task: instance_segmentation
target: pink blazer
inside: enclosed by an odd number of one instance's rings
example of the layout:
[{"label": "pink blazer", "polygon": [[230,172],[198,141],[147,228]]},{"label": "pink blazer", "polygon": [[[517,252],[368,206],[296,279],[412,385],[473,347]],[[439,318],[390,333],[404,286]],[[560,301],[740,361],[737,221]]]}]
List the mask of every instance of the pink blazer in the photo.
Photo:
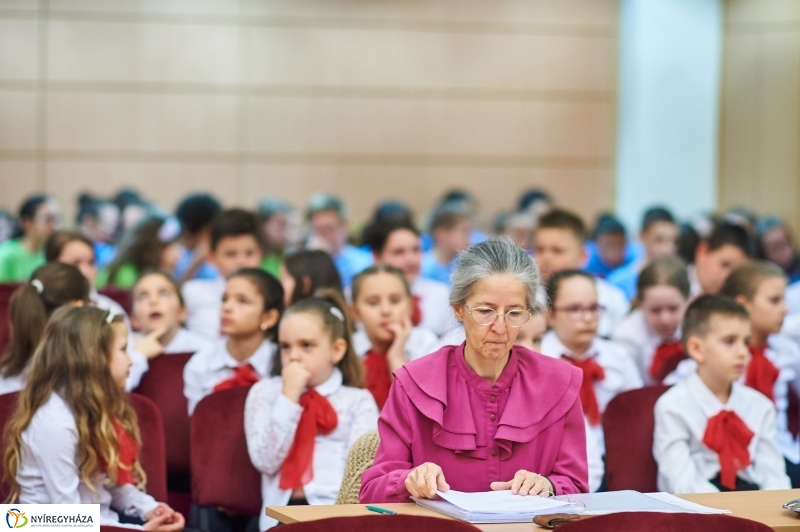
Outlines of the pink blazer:
[{"label": "pink blazer", "polygon": [[407,364],[398,370],[378,423],[380,443],[373,466],[362,473],[361,503],[404,502],[410,496],[403,483],[410,470],[423,463],[432,462],[440,466],[451,489],[468,492],[489,491],[491,482],[511,480],[517,471],[522,469],[548,476],[559,495],[588,491],[588,477],[585,428],[579,393],[582,377],[581,370],[568,363],[515,346],[503,372],[494,385],[474,372],[464,360],[462,346],[446,346],[434,353]]}]

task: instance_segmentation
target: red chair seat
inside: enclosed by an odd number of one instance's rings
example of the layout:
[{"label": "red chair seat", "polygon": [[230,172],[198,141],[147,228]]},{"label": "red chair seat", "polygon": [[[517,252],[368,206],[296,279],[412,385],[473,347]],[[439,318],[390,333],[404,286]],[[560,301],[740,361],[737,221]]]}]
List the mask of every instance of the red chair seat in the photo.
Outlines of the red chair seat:
[{"label": "red chair seat", "polygon": [[669,387],[664,385],[656,385],[621,393],[610,401],[603,415],[603,425],[606,453],[605,457],[606,483],[608,491],[629,490],[636,490],[644,493],[657,491],[657,476],[658,468],[652,453],[654,424],[654,406],[657,400]]},{"label": "red chair seat", "polygon": [[142,467],[147,475],[146,492],[162,503],[167,501],[166,462],[166,453],[162,419],[157,406],[150,399],[132,392],[128,396],[131,404],[137,415],[142,441],[142,447],[139,454]]},{"label": "red chair seat", "polygon": [[262,508],[260,474],[250,462],[244,430],[244,407],[249,387],[240,387],[214,393],[199,402],[191,418],[191,469],[193,502],[199,506],[220,507],[231,513],[259,517]]},{"label": "red chair seat", "polygon": [[98,292],[113,300],[119,304],[129,316],[131,313],[132,306],[131,295],[129,290],[112,286],[108,286],[98,291]]},{"label": "red chair seat", "polygon": [[606,515],[582,519],[558,527],[558,532],[649,532],[653,531],[668,532],[772,532],[771,528],[764,524],[746,519],[723,515],[705,515],[681,513],[676,514],[668,513],[632,512]]}]

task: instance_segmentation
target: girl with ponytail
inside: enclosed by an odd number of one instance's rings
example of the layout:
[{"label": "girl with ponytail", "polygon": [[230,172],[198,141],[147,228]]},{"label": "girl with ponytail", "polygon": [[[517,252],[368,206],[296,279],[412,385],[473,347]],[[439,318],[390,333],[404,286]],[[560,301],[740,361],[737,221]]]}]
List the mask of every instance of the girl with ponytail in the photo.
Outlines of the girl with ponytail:
[{"label": "girl with ponytail", "polygon": [[[262,475],[263,506],[294,504],[334,504],[343,476],[347,453],[356,439],[377,427],[378,409],[370,393],[361,388],[363,379],[361,362],[351,346],[351,327],[343,299],[334,291],[319,291],[316,296],[300,300],[286,310],[279,324],[278,337],[279,356],[274,357],[271,378],[260,381],[250,389],[245,408],[245,431],[250,459]],[[278,523],[261,512],[260,529],[264,530]]]}]

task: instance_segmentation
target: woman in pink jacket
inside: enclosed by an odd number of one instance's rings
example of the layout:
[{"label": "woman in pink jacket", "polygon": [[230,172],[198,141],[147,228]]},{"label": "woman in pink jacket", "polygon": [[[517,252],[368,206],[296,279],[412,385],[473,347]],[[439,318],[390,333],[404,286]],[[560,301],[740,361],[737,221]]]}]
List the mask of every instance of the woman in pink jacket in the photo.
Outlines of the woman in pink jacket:
[{"label": "woman in pink jacket", "polygon": [[567,494],[588,491],[586,436],[579,394],[582,377],[581,370],[563,361],[536,353],[514,345],[519,328],[529,320],[539,284],[538,269],[526,253],[508,240],[495,239],[478,244],[462,253],[452,277],[451,305],[458,320],[463,323],[467,341],[459,346],[448,346],[399,368],[379,420],[380,445],[373,466],[363,473],[360,502],[404,502],[410,497],[434,498],[438,489],[470,492],[511,489],[515,494]]}]

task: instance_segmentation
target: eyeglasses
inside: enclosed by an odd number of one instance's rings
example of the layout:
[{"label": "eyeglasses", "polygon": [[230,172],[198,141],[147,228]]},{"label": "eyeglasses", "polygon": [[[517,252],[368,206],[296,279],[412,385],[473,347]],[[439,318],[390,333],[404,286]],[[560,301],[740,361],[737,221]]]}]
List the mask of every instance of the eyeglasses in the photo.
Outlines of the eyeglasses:
[{"label": "eyeglasses", "polygon": [[585,317],[590,319],[595,317],[602,313],[605,309],[603,305],[596,304],[585,306],[575,305],[560,307],[554,307],[553,312],[563,312],[571,319],[576,321]]},{"label": "eyeglasses", "polygon": [[[466,305],[464,305],[475,322],[484,326],[493,324],[501,314],[497,313],[494,309],[486,307],[478,307],[471,309]],[[530,310],[515,309],[504,313],[506,325],[513,328],[520,328],[532,318]]]}]

